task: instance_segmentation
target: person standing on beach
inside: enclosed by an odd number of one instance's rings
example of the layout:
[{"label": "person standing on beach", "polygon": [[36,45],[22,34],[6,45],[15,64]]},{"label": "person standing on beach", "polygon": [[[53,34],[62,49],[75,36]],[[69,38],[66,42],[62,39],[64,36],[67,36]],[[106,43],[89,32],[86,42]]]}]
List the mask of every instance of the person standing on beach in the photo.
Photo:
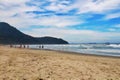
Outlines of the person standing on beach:
[{"label": "person standing on beach", "polygon": [[44,48],[43,44],[42,46],[42,50]]},{"label": "person standing on beach", "polygon": [[42,49],[42,45],[39,45],[39,49]]}]

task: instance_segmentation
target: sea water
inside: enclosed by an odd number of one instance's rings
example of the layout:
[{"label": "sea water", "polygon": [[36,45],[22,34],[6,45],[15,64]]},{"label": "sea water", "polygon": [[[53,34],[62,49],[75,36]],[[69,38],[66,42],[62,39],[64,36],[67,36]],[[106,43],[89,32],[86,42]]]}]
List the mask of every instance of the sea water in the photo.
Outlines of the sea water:
[{"label": "sea water", "polygon": [[[65,44],[59,45],[61,44],[57,44],[55,45],[43,45],[44,47],[44,49],[54,50],[63,51],[71,52],[75,52],[79,54],[79,53],[82,54],[93,54],[98,55],[111,56],[120,57],[120,44]],[[28,47],[36,49],[40,49],[40,46],[42,45],[31,45]]]}]

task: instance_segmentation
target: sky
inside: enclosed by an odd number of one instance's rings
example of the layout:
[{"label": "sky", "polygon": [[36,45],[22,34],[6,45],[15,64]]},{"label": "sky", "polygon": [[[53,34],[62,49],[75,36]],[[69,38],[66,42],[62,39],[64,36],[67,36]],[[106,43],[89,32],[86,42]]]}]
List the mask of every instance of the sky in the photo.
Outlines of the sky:
[{"label": "sky", "polygon": [[90,43],[95,42],[99,43],[110,42],[116,42],[114,43],[120,42],[120,0],[0,0],[0,22],[6,22],[15,27],[21,31],[32,36],[37,37],[50,36],[64,39],[71,43]]}]

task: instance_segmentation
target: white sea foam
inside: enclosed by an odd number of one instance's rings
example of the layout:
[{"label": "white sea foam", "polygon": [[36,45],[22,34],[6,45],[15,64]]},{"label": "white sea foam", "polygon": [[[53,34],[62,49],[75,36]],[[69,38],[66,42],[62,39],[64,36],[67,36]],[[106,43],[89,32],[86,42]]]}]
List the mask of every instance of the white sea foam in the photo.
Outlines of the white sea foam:
[{"label": "white sea foam", "polygon": [[[61,45],[57,44],[59,45],[44,45],[44,49],[58,50],[65,51],[74,52],[86,54],[91,54],[102,55],[111,56],[115,56],[120,57],[120,44],[112,44],[108,45],[104,44],[69,44]],[[40,49],[40,46],[42,45],[30,45],[29,47],[31,48]]]},{"label": "white sea foam", "polygon": [[109,46],[117,48],[120,48],[120,44],[110,44]]}]

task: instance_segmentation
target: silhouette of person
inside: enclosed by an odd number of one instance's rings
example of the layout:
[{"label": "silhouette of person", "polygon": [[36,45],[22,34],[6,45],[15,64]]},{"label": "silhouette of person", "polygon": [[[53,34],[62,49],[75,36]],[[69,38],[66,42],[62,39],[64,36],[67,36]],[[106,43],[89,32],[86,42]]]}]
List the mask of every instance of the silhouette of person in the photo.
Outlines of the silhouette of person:
[{"label": "silhouette of person", "polygon": [[44,48],[43,44],[42,46],[42,50]]}]

